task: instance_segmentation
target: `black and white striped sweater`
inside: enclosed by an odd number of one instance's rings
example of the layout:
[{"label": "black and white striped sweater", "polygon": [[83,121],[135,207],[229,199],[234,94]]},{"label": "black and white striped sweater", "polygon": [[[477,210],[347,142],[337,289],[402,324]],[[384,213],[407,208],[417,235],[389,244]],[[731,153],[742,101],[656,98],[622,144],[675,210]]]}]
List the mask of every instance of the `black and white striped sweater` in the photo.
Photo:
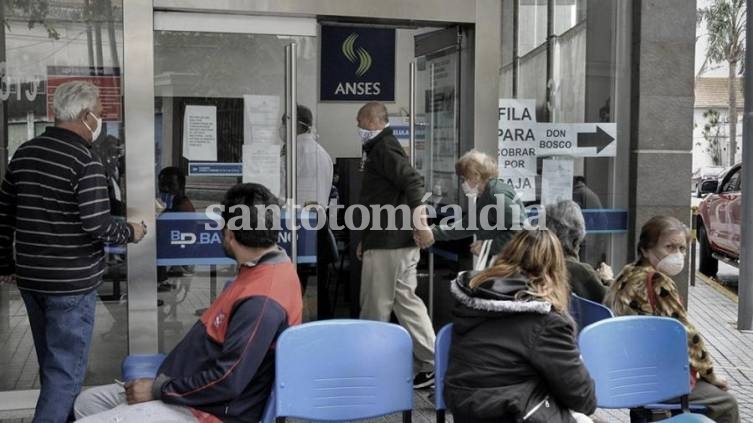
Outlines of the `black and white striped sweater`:
[{"label": "black and white striped sweater", "polygon": [[[70,294],[88,292],[101,282],[105,267],[104,243],[123,244],[132,238],[132,230],[128,224],[114,220],[110,213],[107,182],[103,165],[92,152],[88,142],[73,132],[57,127],[48,127],[43,134],[21,145],[13,156],[0,189],[0,274],[16,274],[17,284],[20,289],[53,294]],[[14,234],[15,238],[15,261],[13,255]]]}]

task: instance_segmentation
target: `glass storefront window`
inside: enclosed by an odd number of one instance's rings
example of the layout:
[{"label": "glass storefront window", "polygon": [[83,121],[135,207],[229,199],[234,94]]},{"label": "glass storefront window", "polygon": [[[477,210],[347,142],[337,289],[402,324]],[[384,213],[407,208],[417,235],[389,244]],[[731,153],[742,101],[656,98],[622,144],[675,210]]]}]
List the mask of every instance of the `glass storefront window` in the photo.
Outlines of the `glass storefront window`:
[{"label": "glass storefront window", "polygon": [[[112,192],[112,214],[123,216],[125,208],[125,182],[121,63],[123,55],[122,0],[91,0],[41,1],[4,1],[0,7],[0,97],[3,101],[0,105],[0,171],[4,175],[7,163],[21,144],[43,132],[47,126],[54,124],[51,107],[55,87],[69,80],[89,80],[99,87],[104,110],[104,126],[100,138],[94,142],[93,149],[100,157],[107,170]],[[110,384],[120,373],[120,361],[127,353],[127,302],[125,285],[127,279],[124,248],[112,248],[107,256],[108,266],[103,283],[98,290],[95,323],[85,385]],[[0,391],[39,389],[39,369],[26,310],[18,290],[15,286],[2,285],[0,289],[0,361]]]},{"label": "glass storefront window", "polygon": [[[226,191],[244,178],[239,173],[229,176],[208,175],[191,171],[190,163],[236,164],[241,169],[245,160],[254,159],[244,156],[244,147],[262,144],[284,155],[283,134],[280,128],[285,108],[285,46],[293,42],[297,44],[297,103],[311,109],[316,122],[318,52],[316,37],[224,32],[171,31],[161,30],[155,32],[154,41],[155,75],[155,122],[156,174],[167,167],[176,167],[186,178],[185,195],[199,213],[212,204],[220,204]],[[167,353],[194,324],[197,318],[236,273],[235,265],[197,265],[193,266],[164,266],[158,274],[164,285],[159,297],[164,303],[159,312],[159,350]],[[194,150],[187,144],[186,121],[200,115],[207,117],[215,124],[215,137],[208,149]],[[308,288],[304,320],[312,320],[315,315],[315,289]],[[276,179],[280,181],[281,191],[274,194],[284,194],[285,160],[281,160]],[[165,210],[176,212],[189,210]]]},{"label": "glass storefront window", "polygon": [[[504,0],[503,5],[502,66],[500,74],[500,98],[530,101],[535,107],[534,125],[541,124],[614,123],[617,133],[616,145],[628,144],[629,96],[624,84],[629,77],[629,50],[624,45],[630,39],[624,35],[629,29],[625,24],[631,8],[617,1],[553,0]],[[628,186],[626,169],[620,163],[627,161],[626,149],[615,147],[616,156],[594,157],[570,151],[564,154],[537,154],[535,169],[531,169],[530,181],[535,185],[530,204],[537,204],[547,200],[542,195],[544,160],[553,159],[571,162],[573,183],[571,192],[563,196],[577,201],[585,212],[587,225],[591,226],[581,251],[581,260],[595,266],[604,260],[619,269],[626,259]],[[615,215],[626,224],[618,228],[610,226]],[[501,169],[502,175],[512,170]],[[551,25],[547,25],[547,17],[552,19]]]}]

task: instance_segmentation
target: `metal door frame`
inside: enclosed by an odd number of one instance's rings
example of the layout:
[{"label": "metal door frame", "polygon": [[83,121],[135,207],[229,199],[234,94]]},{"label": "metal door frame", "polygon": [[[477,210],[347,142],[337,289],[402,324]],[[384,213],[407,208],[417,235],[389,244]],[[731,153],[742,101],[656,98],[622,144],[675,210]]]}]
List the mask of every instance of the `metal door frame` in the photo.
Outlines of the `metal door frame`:
[{"label": "metal door frame", "polygon": [[473,60],[473,107],[467,112],[472,113],[475,148],[496,155],[496,140],[499,55],[501,31],[501,4],[496,0],[479,0],[464,2],[453,0],[430,0],[407,2],[400,0],[386,0],[382,2],[367,0],[353,0],[338,2],[323,0],[216,0],[211,3],[201,0],[150,0],[129,0],[123,4],[124,24],[124,107],[125,112],[127,200],[129,220],[144,221],[151,231],[143,241],[129,247],[128,262],[128,291],[129,353],[152,353],[157,351],[156,259],[155,218],[153,210],[154,186],[154,165],[142,166],[154,162],[154,47],[155,13],[167,12],[216,13],[243,16],[250,19],[269,18],[301,18],[334,19],[409,25],[434,25],[438,23],[474,25],[473,45],[477,50],[492,54],[475,54]]}]

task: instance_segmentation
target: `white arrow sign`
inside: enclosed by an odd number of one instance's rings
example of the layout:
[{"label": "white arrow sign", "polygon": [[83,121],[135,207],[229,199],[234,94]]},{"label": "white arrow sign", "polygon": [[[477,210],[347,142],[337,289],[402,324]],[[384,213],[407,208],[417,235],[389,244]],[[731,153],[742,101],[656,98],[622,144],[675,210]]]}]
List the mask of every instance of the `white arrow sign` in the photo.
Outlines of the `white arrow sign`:
[{"label": "white arrow sign", "polygon": [[500,122],[499,136],[500,146],[505,142],[527,142],[535,148],[535,156],[541,156],[562,155],[584,157],[614,157],[616,153],[616,123],[554,123]]}]

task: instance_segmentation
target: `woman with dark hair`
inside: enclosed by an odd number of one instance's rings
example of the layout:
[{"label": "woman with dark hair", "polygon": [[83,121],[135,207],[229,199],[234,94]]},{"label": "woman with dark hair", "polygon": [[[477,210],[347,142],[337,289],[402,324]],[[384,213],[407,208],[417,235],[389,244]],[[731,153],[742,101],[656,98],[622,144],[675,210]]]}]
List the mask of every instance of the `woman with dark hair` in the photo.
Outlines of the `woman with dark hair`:
[{"label": "woman with dark hair", "polygon": [[[159,202],[163,212],[194,212],[195,208],[189,198],[185,195],[186,177],[182,170],[177,167],[170,166],[162,169],[158,176]],[[194,267],[186,265],[184,266],[173,266],[169,269],[164,266],[158,266],[158,272],[159,292],[168,291],[175,286],[167,282],[168,276],[180,276],[193,274]]]},{"label": "woman with dark hair", "polygon": [[[680,273],[683,269],[688,245],[691,240],[688,228],[676,218],[667,216],[657,216],[650,219],[642,228],[637,248],[638,259],[624,268],[610,288],[604,302],[617,315],[651,315],[675,318],[683,323],[687,331],[691,382],[693,389],[689,397],[691,403],[706,405],[710,411],[706,414],[715,421],[723,423],[735,423],[740,421],[738,406],[735,398],[728,391],[728,384],[715,374],[711,358],[698,331],[690,322],[685,308],[680,298],[677,287],[671,277]],[[630,415],[636,415],[638,410],[633,410]]]},{"label": "woman with dark hair", "polygon": [[159,199],[163,203],[166,212],[194,212],[195,209],[192,203],[185,194],[186,177],[182,170],[177,167],[164,167],[160,172],[158,176]]},{"label": "woman with dark hair", "polygon": [[445,400],[456,421],[477,423],[511,421],[566,423],[592,421],[585,414],[592,414],[596,409],[595,387],[580,357],[572,318],[568,315],[569,291],[564,257],[559,241],[549,230],[529,230],[520,232],[508,242],[492,267],[479,273],[462,272],[450,287],[457,302],[453,315],[453,330],[448,369],[445,381]]}]

